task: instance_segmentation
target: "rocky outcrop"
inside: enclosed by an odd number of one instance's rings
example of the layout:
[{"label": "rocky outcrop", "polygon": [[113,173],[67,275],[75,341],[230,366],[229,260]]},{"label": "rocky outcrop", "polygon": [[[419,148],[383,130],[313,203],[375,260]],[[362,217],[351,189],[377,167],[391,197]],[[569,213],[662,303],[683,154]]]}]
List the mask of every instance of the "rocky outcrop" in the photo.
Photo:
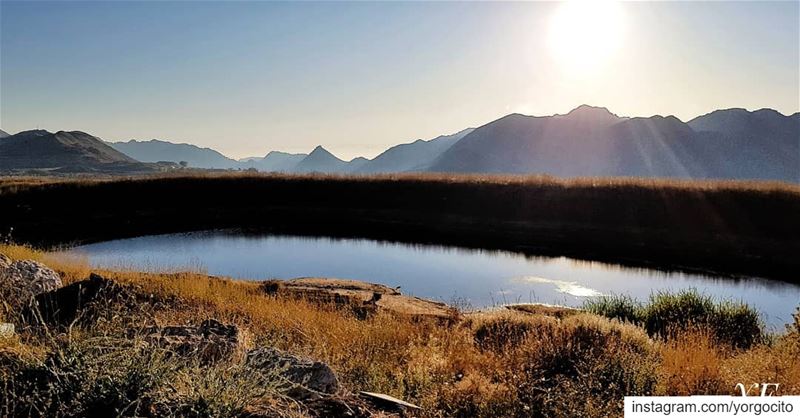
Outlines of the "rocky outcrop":
[{"label": "rocky outcrop", "polygon": [[319,278],[300,278],[291,280],[273,280],[262,282],[262,288],[265,293],[279,297],[283,297],[306,300],[317,304],[331,304],[353,310],[357,317],[364,318],[380,310],[403,316],[426,317],[447,320],[453,318],[453,310],[445,304],[410,296],[402,295],[397,288],[393,288],[382,285],[352,280]]},{"label": "rocky outcrop", "polygon": [[27,305],[32,298],[40,294],[58,289],[62,286],[61,278],[55,271],[38,262],[30,260],[11,261],[7,256],[0,256],[0,287],[3,300],[14,308],[21,308]]},{"label": "rocky outcrop", "polygon": [[224,324],[214,319],[204,320],[199,326],[178,326],[150,327],[144,333],[144,338],[146,342],[165,349],[180,356],[194,356],[202,362],[212,362],[227,358],[235,352],[241,343],[239,329],[234,325]]},{"label": "rocky outcrop", "polygon": [[145,326],[148,322],[152,322],[151,315],[152,309],[157,301],[151,296],[130,285],[125,286],[96,274],[92,273],[88,280],[80,281],[36,296],[34,305],[23,311],[23,316],[29,324],[45,324],[51,326],[67,326],[76,321],[86,324],[94,324],[101,320],[125,319],[134,321],[141,326]]},{"label": "rocky outcrop", "polygon": [[12,262],[12,260],[7,256],[1,253],[0,254],[0,269],[4,269],[8,267],[9,267]]},{"label": "rocky outcrop", "polygon": [[287,395],[295,399],[302,400],[315,399],[327,395],[335,394],[339,389],[339,382],[333,370],[325,363],[296,356],[274,348],[258,348],[247,353],[246,364],[250,367],[268,372],[277,372],[284,384]]}]

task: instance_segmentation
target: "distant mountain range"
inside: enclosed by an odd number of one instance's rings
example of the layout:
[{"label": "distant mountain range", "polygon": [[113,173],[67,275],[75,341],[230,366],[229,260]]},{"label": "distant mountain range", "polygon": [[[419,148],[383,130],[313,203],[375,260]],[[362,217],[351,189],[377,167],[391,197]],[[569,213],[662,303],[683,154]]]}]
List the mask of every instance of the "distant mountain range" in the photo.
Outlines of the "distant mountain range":
[{"label": "distant mountain range", "polygon": [[366,162],[355,171],[359,173],[376,173],[422,171],[426,170],[436,158],[462,138],[472,132],[472,127],[451,135],[445,135],[426,141],[420,139],[411,143],[398,145],[390,148],[373,159]]},{"label": "distant mountain range", "polygon": [[82,132],[69,132],[61,131],[53,133],[42,130],[31,130],[0,138],[0,171],[9,170],[45,170],[59,172],[127,172],[150,171],[152,168],[116,150],[98,138]]},{"label": "distant mountain range", "polygon": [[141,162],[150,162],[169,161],[177,163],[185,160],[190,167],[224,169],[237,168],[239,162],[224,155],[210,148],[203,148],[190,144],[174,143],[153,139],[148,141],[131,140],[127,142],[108,143],[115,149]]},{"label": "distant mountain range", "polygon": [[234,160],[212,149],[157,140],[105,143],[90,135],[80,132],[27,131],[0,139],[0,170],[30,168],[87,169],[96,170],[116,164],[156,163],[185,161],[191,167],[213,169],[254,169],[265,172],[332,173],[362,174],[408,172],[440,172],[544,174],[565,177],[590,176],[623,176],[689,178],[764,179],[800,182],[800,112],[787,117],[771,109],[752,111],[741,109],[718,110],[685,123],[673,116],[620,117],[601,107],[583,105],[566,114],[540,117],[511,114],[477,128],[472,128],[426,141],[420,140],[392,147],[371,160],[361,157],[349,161],[341,160],[320,145],[308,154],[295,154],[273,151],[262,157]]},{"label": "distant mountain range", "polygon": [[760,179],[800,181],[800,114],[785,116],[773,110],[746,111],[740,108],[716,111],[684,123],[674,116],[641,118],[618,117],[604,108],[583,105],[565,115],[537,117],[512,114],[478,128],[445,151],[428,167],[428,171],[488,173],[539,173],[565,177],[592,176],[625,176],[693,178]]}]

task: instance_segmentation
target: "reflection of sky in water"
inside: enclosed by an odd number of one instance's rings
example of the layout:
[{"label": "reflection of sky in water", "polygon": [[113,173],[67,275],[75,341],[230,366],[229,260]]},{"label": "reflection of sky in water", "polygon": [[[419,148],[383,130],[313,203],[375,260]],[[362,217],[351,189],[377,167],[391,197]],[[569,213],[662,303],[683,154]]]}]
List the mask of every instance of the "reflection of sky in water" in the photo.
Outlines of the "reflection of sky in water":
[{"label": "reflection of sky in water", "polygon": [[311,276],[349,278],[402,287],[405,293],[449,302],[456,299],[467,300],[472,306],[481,307],[511,303],[541,302],[577,306],[587,297],[602,294],[626,294],[644,300],[654,291],[692,287],[717,297],[746,301],[761,310],[770,325],[779,325],[788,322],[795,307],[800,304],[800,286],[760,279],[733,280],[680,273],[669,273],[643,269],[631,269],[594,262],[586,262],[563,258],[528,257],[512,252],[472,250],[446,247],[402,244],[353,239],[339,239],[284,236],[247,236],[221,232],[200,232],[143,237],[86,245],[70,251],[88,256],[93,265],[151,270],[202,270],[214,275],[257,279]]}]

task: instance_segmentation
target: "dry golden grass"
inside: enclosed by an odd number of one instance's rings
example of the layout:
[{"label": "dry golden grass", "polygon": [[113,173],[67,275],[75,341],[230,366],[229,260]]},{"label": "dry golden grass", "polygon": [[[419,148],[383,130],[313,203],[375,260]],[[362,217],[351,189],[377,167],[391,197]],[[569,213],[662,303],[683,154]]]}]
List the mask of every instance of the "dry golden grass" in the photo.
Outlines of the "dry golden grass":
[{"label": "dry golden grass", "polygon": [[661,375],[660,384],[660,392],[672,396],[707,395],[725,393],[731,390],[733,386],[722,379],[722,367],[723,355],[720,348],[709,331],[700,329],[684,332],[663,345],[661,349],[661,362],[659,370]]},{"label": "dry golden grass", "polygon": [[170,179],[280,179],[329,180],[350,180],[364,182],[376,181],[435,182],[451,184],[478,184],[527,185],[573,187],[637,187],[659,189],[685,189],[699,191],[706,190],[723,191],[740,190],[757,191],[765,193],[778,192],[787,192],[800,195],[800,185],[776,181],[754,180],[706,180],[632,177],[589,177],[559,178],[546,175],[482,174],[456,173],[417,173],[355,174],[330,174],[314,173],[306,174],[274,173],[230,172],[195,170],[179,172],[146,174],[133,176],[123,175],[82,175],[45,177],[39,176],[7,176],[0,178],[0,191],[33,186],[62,183],[72,183],[93,184],[105,182]]},{"label": "dry golden grass", "polygon": [[[509,310],[467,314],[452,324],[380,313],[365,320],[356,318],[351,311],[267,296],[256,283],[209,277],[198,273],[157,274],[128,271],[100,271],[102,275],[122,283],[128,283],[175,303],[154,313],[161,324],[195,322],[210,317],[238,324],[248,338],[247,346],[271,345],[330,363],[347,389],[383,392],[422,405],[425,417],[619,416],[623,394],[674,394],[731,393],[738,382],[779,382],[784,394],[800,394],[800,337],[797,332],[775,337],[748,350],[721,349],[706,332],[691,330],[667,342],[652,340],[642,328],[582,312],[561,318]],[[85,260],[64,258],[25,247],[2,245],[0,251],[14,258],[28,258],[43,261],[59,272],[67,283],[87,278],[91,268]],[[42,348],[15,341],[0,342],[0,352],[28,353],[32,359],[42,355]]]}]

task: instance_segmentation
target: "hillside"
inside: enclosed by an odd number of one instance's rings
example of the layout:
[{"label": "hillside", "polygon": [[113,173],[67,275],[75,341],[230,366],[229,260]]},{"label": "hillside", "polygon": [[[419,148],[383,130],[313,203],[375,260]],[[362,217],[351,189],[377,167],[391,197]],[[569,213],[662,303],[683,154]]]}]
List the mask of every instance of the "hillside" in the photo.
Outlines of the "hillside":
[{"label": "hillside", "polygon": [[332,154],[321,146],[317,146],[311,153],[304,158],[294,167],[292,171],[300,173],[343,173],[349,170],[348,162],[342,160]]},{"label": "hillside", "polygon": [[443,135],[427,141],[421,139],[410,143],[398,145],[390,148],[358,168],[355,172],[364,173],[379,173],[423,171],[441,154],[474,129],[470,128],[451,135]]},{"label": "hillside", "polygon": [[181,161],[186,161],[190,167],[212,169],[222,169],[235,168],[240,164],[235,160],[227,157],[215,150],[208,148],[203,148],[190,144],[179,144],[154,139],[147,141],[130,140],[126,142],[109,143],[115,149],[139,161],[153,163],[163,161],[169,161],[177,163]]},{"label": "hillside", "polygon": [[4,138],[9,136],[11,135],[6,132],[2,130],[0,130],[0,138]]},{"label": "hillside", "polygon": [[0,140],[0,170],[12,170],[41,169],[68,172],[114,171],[146,171],[151,170],[148,166],[116,150],[98,138],[83,132],[76,131],[70,132],[60,131],[53,133],[42,130],[30,130],[6,137]]},{"label": "hillside", "polygon": [[449,172],[546,174],[565,177],[588,176],[627,176],[693,178],[768,179],[797,182],[800,178],[800,120],[769,110],[750,112],[740,109],[716,112],[696,119],[687,124],[674,117],[621,118],[602,108],[582,106],[565,115],[536,117],[512,114],[482,126],[466,136],[436,159],[430,167],[430,171]]}]

